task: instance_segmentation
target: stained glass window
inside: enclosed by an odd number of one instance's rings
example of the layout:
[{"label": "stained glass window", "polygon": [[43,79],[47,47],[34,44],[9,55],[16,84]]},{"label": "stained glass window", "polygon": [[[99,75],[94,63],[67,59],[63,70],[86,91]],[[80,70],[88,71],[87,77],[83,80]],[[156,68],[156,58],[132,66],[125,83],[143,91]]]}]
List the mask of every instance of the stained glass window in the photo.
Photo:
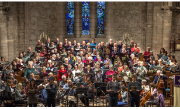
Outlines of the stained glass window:
[{"label": "stained glass window", "polygon": [[82,35],[89,35],[89,23],[90,9],[89,2],[87,1],[83,2],[82,3]]},{"label": "stained glass window", "polygon": [[74,2],[67,2],[67,34],[69,35],[73,35],[74,33]]},{"label": "stained glass window", "polygon": [[105,24],[104,26],[105,20],[105,2],[99,1],[101,2],[97,2],[97,31],[98,29],[97,34],[99,35],[103,35],[104,33]]}]

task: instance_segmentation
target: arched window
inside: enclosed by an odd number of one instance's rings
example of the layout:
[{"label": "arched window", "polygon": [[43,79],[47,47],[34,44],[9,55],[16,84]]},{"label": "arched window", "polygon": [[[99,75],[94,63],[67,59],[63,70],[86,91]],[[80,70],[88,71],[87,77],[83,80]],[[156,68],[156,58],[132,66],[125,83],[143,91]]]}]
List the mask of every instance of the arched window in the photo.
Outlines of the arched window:
[{"label": "arched window", "polygon": [[82,3],[82,35],[89,35],[89,23],[90,9],[89,2],[87,1],[83,2]]},{"label": "arched window", "polygon": [[105,2],[99,1],[101,2],[97,2],[97,34],[100,35],[104,35],[104,31],[105,25],[104,26],[105,20]]},{"label": "arched window", "polygon": [[67,34],[69,35],[73,35],[74,33],[74,2],[67,2]]}]

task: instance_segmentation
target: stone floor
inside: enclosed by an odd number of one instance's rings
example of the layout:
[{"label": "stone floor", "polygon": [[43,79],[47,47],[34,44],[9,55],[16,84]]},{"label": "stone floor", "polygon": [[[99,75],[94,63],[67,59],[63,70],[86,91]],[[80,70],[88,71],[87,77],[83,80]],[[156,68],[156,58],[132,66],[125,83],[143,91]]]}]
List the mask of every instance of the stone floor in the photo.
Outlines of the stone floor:
[{"label": "stone floor", "polygon": [[[94,107],[106,107],[106,103],[105,99],[103,103],[103,100],[97,99],[97,102],[96,99],[94,99],[94,103]],[[166,99],[164,100],[165,102],[166,107],[170,107],[170,100]],[[78,107],[86,107],[84,105],[80,100],[79,98],[78,103]],[[64,104],[60,103],[60,105],[58,104],[56,104],[56,107],[66,107],[66,106],[65,102]],[[89,106],[92,107],[93,107],[93,101],[91,100],[90,99]],[[46,107],[41,103],[39,102],[37,106],[40,107]],[[2,102],[1,107],[4,107],[4,105]],[[153,105],[153,107],[158,107],[155,105]],[[107,107],[109,105],[107,102]],[[76,100],[75,103],[77,103]],[[29,107],[28,105],[27,107]]]}]

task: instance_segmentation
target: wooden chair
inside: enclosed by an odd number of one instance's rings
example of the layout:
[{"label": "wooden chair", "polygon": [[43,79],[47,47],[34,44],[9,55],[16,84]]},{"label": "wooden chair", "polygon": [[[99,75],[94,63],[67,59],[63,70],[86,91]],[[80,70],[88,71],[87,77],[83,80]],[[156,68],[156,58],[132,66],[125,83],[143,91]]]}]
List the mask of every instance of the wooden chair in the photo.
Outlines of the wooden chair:
[{"label": "wooden chair", "polygon": [[170,86],[171,82],[169,81],[167,81],[167,89],[165,89],[166,95],[166,96],[164,97],[169,98],[168,95],[170,95]]},{"label": "wooden chair", "polygon": [[35,75],[35,77],[38,81],[40,78],[40,76],[39,75]]}]

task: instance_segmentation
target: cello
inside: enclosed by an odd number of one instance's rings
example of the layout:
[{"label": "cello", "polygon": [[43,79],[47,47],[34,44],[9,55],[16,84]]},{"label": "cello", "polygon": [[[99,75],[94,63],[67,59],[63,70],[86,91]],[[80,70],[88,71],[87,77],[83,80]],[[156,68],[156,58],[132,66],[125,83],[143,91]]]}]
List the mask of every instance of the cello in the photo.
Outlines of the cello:
[{"label": "cello", "polygon": [[[164,84],[164,83],[163,79],[159,79],[159,82],[153,87],[157,87],[157,89],[161,94],[163,92]],[[141,100],[140,106],[143,107],[144,107],[145,103],[151,96],[151,89],[146,95],[142,101]]]}]

